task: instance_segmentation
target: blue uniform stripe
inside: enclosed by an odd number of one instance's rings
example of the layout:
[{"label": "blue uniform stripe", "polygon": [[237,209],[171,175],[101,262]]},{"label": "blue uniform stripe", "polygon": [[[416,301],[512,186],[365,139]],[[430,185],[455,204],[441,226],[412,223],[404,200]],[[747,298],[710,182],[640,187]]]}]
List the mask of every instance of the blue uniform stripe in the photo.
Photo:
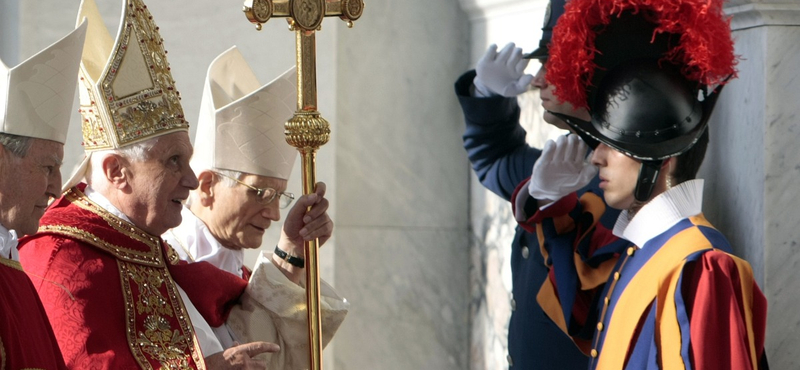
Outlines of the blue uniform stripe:
[{"label": "blue uniform stripe", "polygon": [[698,225],[699,230],[709,241],[713,245],[715,249],[718,249],[730,254],[734,254],[732,248],[729,242],[722,233],[715,229],[710,227]]},{"label": "blue uniform stripe", "polygon": [[[655,318],[657,302],[652,302],[648,308],[648,312],[645,321],[642,325],[642,329],[627,363],[624,370],[635,370],[658,369],[656,360],[657,350],[654,339],[655,337]],[[652,368],[651,364],[657,366]]]},{"label": "blue uniform stripe", "polygon": [[[619,266],[626,258],[621,258],[614,270],[620,273],[620,278],[617,282],[613,292],[611,296],[607,313],[603,319],[603,324],[608,327],[620,297],[635,276],[644,265],[648,263],[653,256],[663,247],[670,242],[673,237],[689,228],[698,227],[688,219],[683,219],[677,223],[667,231],[648,241],[643,248],[639,250],[625,262],[624,268],[619,271]],[[602,348],[605,341],[608,330],[604,330],[596,333],[597,351],[602,353]],[[611,284],[607,283],[603,293],[604,297],[608,295],[608,290]],[[654,330],[654,328],[646,328],[642,327],[642,334],[646,330]],[[592,361],[592,368],[596,367],[598,361]],[[655,325],[654,322],[649,325]]]},{"label": "blue uniform stripe", "polygon": [[[691,370],[692,368],[690,351],[691,339],[691,329],[689,316],[683,295],[683,279],[684,275],[682,271],[677,284],[675,295],[676,312],[681,334],[681,354],[686,370]],[[698,251],[690,255],[686,258],[686,262],[697,261],[707,250]],[[709,228],[700,226],[702,228]]]}]

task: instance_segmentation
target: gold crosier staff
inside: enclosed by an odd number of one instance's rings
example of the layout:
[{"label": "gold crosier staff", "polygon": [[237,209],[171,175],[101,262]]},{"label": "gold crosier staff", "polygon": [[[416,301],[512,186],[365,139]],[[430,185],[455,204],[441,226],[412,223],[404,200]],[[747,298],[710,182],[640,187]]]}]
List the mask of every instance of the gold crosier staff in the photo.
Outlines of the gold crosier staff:
[{"label": "gold crosier staff", "polygon": [[[315,32],[321,29],[321,24],[325,16],[339,16],[350,28],[363,12],[364,4],[362,0],[245,0],[244,11],[249,21],[255,24],[257,30],[272,17],[286,17],[289,24],[289,29],[296,32],[297,96],[297,110],[294,115],[285,125],[286,140],[291,146],[296,147],[302,156],[303,190],[304,194],[314,193],[316,163],[315,159],[317,150],[329,140],[330,126],[317,110],[316,67]],[[307,279],[306,289],[308,318],[310,370],[322,370],[321,349],[320,284],[318,254],[318,240],[305,242],[306,275]]]}]

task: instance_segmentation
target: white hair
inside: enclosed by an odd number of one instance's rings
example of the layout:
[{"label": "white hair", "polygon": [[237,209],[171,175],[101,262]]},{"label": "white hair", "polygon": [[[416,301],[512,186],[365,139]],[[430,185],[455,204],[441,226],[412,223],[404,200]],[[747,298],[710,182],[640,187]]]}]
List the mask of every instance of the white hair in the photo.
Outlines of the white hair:
[{"label": "white hair", "polygon": [[[207,168],[192,166],[193,169],[197,175],[204,171],[209,171],[222,174],[226,176],[218,176],[220,182],[228,187],[234,187],[238,183],[230,178],[238,179],[246,173],[237,171],[213,168]],[[190,207],[199,196],[199,188],[191,191],[189,196],[185,202],[185,206]]]},{"label": "white hair", "polygon": [[[117,149],[111,149],[93,152],[89,163],[85,173],[85,178],[87,182],[93,189],[98,190],[98,186],[104,186],[104,175],[102,172],[102,163],[109,155],[117,155],[122,157],[130,162],[143,162],[150,159],[152,149],[158,142],[161,137],[156,137],[150,139]],[[101,169],[99,172],[93,169]]]},{"label": "white hair", "polygon": [[0,133],[0,143],[4,148],[17,157],[23,158],[27,155],[28,151],[31,146],[33,141],[31,137],[15,135],[11,134],[4,133]]}]

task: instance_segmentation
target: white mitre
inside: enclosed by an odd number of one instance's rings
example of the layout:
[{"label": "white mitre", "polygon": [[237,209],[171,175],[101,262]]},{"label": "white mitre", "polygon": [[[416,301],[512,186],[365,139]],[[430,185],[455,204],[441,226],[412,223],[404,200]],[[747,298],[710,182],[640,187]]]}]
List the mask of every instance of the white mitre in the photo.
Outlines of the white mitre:
[{"label": "white mitre", "polygon": [[197,172],[209,169],[223,169],[288,180],[298,151],[286,142],[284,124],[292,117],[296,104],[296,69],[293,67],[271,82],[262,86],[238,49],[234,46],[221,54],[212,62],[208,70],[194,145],[195,149],[191,167]]},{"label": "white mitre", "polygon": [[44,139],[65,143],[71,115],[78,77],[78,70],[88,22],[83,21],[77,28],[61,39],[15,67],[10,69],[0,60],[0,132],[8,134]]}]

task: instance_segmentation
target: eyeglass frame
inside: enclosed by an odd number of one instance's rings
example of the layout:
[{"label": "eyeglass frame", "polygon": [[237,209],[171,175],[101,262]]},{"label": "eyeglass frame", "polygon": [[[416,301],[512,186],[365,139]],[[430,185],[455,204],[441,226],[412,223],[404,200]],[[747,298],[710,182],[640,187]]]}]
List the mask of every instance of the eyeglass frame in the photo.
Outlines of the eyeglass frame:
[{"label": "eyeglass frame", "polygon": [[[257,198],[260,203],[265,205],[269,204],[277,198],[279,198],[279,209],[286,209],[291,205],[295,198],[294,194],[290,192],[279,192],[275,189],[270,187],[263,188],[259,188],[249,184],[245,183],[240,180],[225,174],[215,171],[211,171],[215,174],[227,178],[256,192]],[[268,201],[264,197],[264,195],[271,191],[273,194]],[[281,199],[284,199],[283,196],[289,199],[286,205],[281,205]]]}]

